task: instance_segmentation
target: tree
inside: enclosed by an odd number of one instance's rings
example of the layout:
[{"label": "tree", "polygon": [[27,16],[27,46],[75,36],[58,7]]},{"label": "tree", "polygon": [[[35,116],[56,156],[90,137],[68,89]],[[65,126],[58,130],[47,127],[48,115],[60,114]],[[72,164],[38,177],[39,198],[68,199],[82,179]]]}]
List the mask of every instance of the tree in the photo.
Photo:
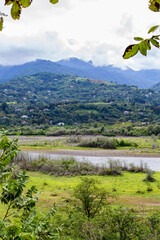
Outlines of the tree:
[{"label": "tree", "polygon": [[[30,6],[32,2],[32,0],[5,0],[4,6],[5,5],[11,5],[11,12],[10,12],[12,19],[17,20],[21,19],[20,18],[21,13],[23,8],[26,8]],[[0,31],[2,31],[3,27],[3,25],[4,17],[8,17],[7,16],[5,13],[1,13],[0,11]],[[58,0],[48,0],[53,4],[54,4],[58,3]]]},{"label": "tree", "polygon": [[[159,42],[160,40],[160,34],[156,34],[147,39],[143,39],[142,37],[135,37],[134,40],[139,42],[140,43],[130,45],[126,48],[124,53],[123,56],[124,59],[127,59],[134,56],[135,55],[136,55],[139,51],[142,55],[147,56],[147,51],[150,50],[151,50],[151,45],[156,46],[154,47],[159,48],[160,46]],[[156,12],[160,12],[160,0],[149,0],[149,9],[152,11]],[[160,29],[160,25],[155,25],[157,26],[153,26],[149,29],[148,34],[152,33],[159,29]]]},{"label": "tree", "polygon": [[17,156],[18,146],[18,139],[16,138],[12,140],[8,139],[4,132],[1,134],[0,141],[0,189],[0,202],[4,205],[6,210],[4,212],[0,217],[0,239],[5,240],[32,240],[41,239],[39,240],[59,239],[59,230],[54,227],[52,223],[52,218],[54,215],[56,209],[52,208],[49,213],[44,216],[40,217],[37,213],[35,207],[38,200],[39,195],[35,186],[33,186],[26,191],[25,188],[27,182],[29,178],[26,174],[26,170],[18,174],[13,174],[14,166],[11,162],[12,162],[15,156]]},{"label": "tree", "polygon": [[75,188],[74,193],[75,199],[76,197],[79,201],[80,199],[80,205],[79,205],[82,211],[83,212],[84,212],[88,219],[90,218],[94,218],[96,214],[98,214],[106,202],[107,193],[104,189],[97,186],[97,182],[98,183],[95,179],[86,177],[82,179],[80,184]]}]

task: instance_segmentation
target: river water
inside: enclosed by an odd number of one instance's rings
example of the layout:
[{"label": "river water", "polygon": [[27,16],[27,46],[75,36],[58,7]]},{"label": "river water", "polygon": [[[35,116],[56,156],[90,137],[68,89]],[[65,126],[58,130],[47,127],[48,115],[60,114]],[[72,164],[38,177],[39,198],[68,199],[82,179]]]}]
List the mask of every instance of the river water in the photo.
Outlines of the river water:
[{"label": "river water", "polygon": [[[146,164],[148,168],[154,171],[160,171],[160,158],[152,157],[103,157],[91,156],[93,157],[85,156],[72,156],[78,161],[83,161],[92,163],[92,164],[101,166],[104,165],[108,166],[108,161],[112,160],[114,161],[118,160],[123,163],[125,163],[128,165],[132,163],[137,166],[141,165],[141,163]],[[50,159],[60,159],[64,158],[67,159],[71,157],[71,156],[62,155],[48,154],[39,153],[35,152],[31,152],[27,151],[27,155],[32,159],[37,159],[41,157],[46,157]]]}]

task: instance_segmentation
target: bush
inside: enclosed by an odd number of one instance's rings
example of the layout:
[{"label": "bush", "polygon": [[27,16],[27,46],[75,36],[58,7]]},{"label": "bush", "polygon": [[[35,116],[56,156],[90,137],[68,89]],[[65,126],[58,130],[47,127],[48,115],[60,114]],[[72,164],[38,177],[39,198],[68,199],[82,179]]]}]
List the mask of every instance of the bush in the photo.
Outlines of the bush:
[{"label": "bush", "polygon": [[107,192],[103,189],[98,186],[99,182],[92,178],[83,178],[82,180],[81,178],[81,183],[77,185],[77,186],[74,190],[74,194],[75,198],[79,200],[80,202],[79,208],[82,210],[89,220],[89,218],[94,218],[96,214],[98,214],[106,202]]},{"label": "bush", "polygon": [[102,137],[98,137],[94,139],[82,139],[82,140],[78,145],[78,146],[83,147],[96,148],[111,149],[116,149],[117,145],[117,141],[115,139],[111,139]]},{"label": "bush", "polygon": [[156,180],[154,177],[154,173],[150,171],[148,172],[147,172],[146,176],[143,180],[143,181],[150,182],[155,182]]}]

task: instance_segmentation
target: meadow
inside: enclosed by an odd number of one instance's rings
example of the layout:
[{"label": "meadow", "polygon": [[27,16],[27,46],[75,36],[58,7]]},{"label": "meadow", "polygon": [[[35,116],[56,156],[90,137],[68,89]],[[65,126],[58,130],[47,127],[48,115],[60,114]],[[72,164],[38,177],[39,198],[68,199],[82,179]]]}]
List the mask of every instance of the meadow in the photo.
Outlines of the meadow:
[{"label": "meadow", "polygon": [[[142,180],[145,178],[146,173],[132,173],[124,172],[122,176],[88,176],[95,179],[99,181],[101,186],[109,193],[114,196],[109,199],[110,204],[114,206],[124,205],[128,207],[132,207],[140,210],[141,206],[146,209],[159,208],[160,206],[160,173],[158,172],[154,174],[156,181],[151,183],[147,183]],[[75,187],[79,184],[83,176],[67,177],[64,176],[60,177],[51,176],[43,174],[36,172],[28,172],[29,177],[30,175],[30,180],[28,184],[29,186],[34,185],[38,188],[41,193],[39,198],[38,207],[42,210],[47,210],[51,208],[55,202],[57,204],[62,204],[65,200],[67,198],[73,197],[73,191]]]},{"label": "meadow", "polygon": [[[111,176],[88,176],[89,178],[93,178],[99,182],[99,186],[105,189],[110,195],[109,200],[108,198],[109,204],[113,207],[117,207],[122,205],[131,208],[133,208],[137,211],[141,211],[143,207],[146,211],[160,208],[160,172],[155,172],[154,176],[156,180],[155,182],[146,182],[142,180],[146,177],[146,173],[137,173],[123,172],[123,175]],[[43,174],[39,172],[27,172],[27,174],[30,178],[26,188],[32,187],[30,186],[35,185],[38,190],[40,194],[38,203],[37,208],[39,212],[46,212],[50,210],[55,203],[58,207],[59,206],[63,205],[67,199],[73,198],[73,194],[75,187],[82,181],[80,180],[87,176],[64,176],[58,177],[51,175],[47,174]],[[0,214],[3,214],[4,208],[2,203],[0,209]]]}]

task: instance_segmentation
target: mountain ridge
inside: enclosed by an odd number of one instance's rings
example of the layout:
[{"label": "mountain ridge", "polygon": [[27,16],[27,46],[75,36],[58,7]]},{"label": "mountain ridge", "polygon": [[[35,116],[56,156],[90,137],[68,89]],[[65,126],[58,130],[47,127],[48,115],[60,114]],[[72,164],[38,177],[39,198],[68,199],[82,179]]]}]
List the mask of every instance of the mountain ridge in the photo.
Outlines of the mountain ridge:
[{"label": "mountain ridge", "polygon": [[44,60],[40,59],[20,65],[10,66],[4,66],[0,65],[0,83],[2,83],[12,79],[16,77],[20,77],[34,74],[42,72],[49,72],[57,74],[67,74],[75,76],[84,77],[93,79],[98,80],[103,80],[120,84],[135,85],[141,88],[150,88],[154,85],[160,82],[160,70],[153,69],[149,70],[145,70],[135,71],[129,68],[125,70],[118,68],[111,66],[113,65],[103,66],[95,66],[92,61],[86,62],[80,59],[76,58],[71,58],[67,59],[63,59],[59,61],[53,62],[49,60]]}]

